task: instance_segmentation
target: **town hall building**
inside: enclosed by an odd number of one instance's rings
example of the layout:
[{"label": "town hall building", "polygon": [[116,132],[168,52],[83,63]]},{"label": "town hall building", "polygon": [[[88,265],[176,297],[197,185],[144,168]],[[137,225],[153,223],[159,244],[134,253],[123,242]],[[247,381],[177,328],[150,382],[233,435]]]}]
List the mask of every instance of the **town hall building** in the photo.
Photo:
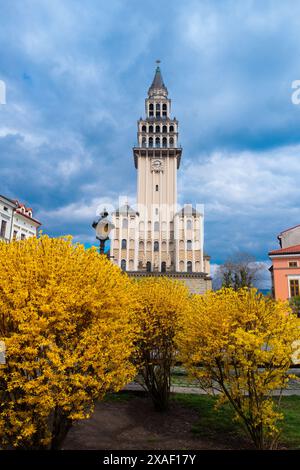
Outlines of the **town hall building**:
[{"label": "town hall building", "polygon": [[171,114],[171,102],[158,65],[145,102],[145,118],[141,118],[137,124],[137,143],[133,150],[134,165],[137,171],[137,203],[134,209],[125,203],[112,214],[112,221],[115,227],[111,235],[111,257],[128,275],[136,277],[149,276],[167,276],[183,280],[188,286],[191,292],[203,293],[211,288],[210,265],[210,257],[204,253],[204,211],[187,204],[180,208],[177,204],[177,173],[180,168],[182,153],[182,149],[178,142],[179,123]]}]

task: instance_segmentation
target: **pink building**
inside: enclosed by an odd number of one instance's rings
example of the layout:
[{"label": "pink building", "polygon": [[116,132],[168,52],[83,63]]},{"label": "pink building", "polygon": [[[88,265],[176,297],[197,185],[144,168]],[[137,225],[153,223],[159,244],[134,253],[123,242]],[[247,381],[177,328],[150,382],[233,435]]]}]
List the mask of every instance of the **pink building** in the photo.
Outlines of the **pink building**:
[{"label": "pink building", "polygon": [[300,225],[281,232],[278,237],[280,248],[269,252],[269,256],[272,261],[272,265],[270,269],[272,279],[272,284],[273,294],[276,299],[286,300],[300,295]]}]

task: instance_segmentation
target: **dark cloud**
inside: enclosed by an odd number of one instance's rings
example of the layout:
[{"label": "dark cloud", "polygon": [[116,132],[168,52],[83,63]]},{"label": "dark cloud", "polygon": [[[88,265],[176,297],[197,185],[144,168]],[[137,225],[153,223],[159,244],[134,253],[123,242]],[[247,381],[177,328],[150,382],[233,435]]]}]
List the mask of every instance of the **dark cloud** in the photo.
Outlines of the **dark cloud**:
[{"label": "dark cloud", "polygon": [[84,3],[76,0],[28,0],[12,2],[3,0],[1,4],[0,33],[0,78],[7,84],[7,104],[0,107],[0,192],[23,200],[32,206],[49,234],[73,233],[82,242],[92,241],[90,222],[99,204],[117,199],[119,194],[135,197],[136,176],[131,151],[136,139],[136,121],[144,112],[144,99],[153,74],[155,59],[161,58],[164,78],[173,101],[173,111],[180,123],[180,140],[184,148],[181,170],[179,176],[180,200],[205,202],[206,224],[206,250],[211,254],[213,263],[220,263],[235,250],[248,250],[260,260],[266,260],[268,250],[276,245],[276,233],[288,226],[299,223],[300,123],[300,107],[291,103],[292,81],[300,78],[298,55],[300,32],[300,5],[292,1],[189,1],[158,2],[148,5],[136,0],[130,2],[89,0]]}]

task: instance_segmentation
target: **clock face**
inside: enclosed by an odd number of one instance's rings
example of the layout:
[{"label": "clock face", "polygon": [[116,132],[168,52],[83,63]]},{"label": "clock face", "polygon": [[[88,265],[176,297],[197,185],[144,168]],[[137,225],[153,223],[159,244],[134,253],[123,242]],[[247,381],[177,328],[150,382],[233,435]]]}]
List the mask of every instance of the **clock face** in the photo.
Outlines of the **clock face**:
[{"label": "clock face", "polygon": [[162,161],[159,159],[153,159],[151,163],[152,165],[152,169],[156,171],[158,171],[162,169]]}]

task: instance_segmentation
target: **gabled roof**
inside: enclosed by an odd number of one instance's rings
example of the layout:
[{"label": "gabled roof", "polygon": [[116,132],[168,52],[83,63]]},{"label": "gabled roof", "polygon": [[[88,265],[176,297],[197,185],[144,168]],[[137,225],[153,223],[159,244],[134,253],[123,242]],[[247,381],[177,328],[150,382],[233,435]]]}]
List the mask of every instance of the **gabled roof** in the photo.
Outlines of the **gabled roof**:
[{"label": "gabled roof", "polygon": [[300,227],[300,224],[299,224],[295,226],[294,226],[282,231],[278,236],[278,237],[284,233],[285,233],[294,229]]},{"label": "gabled roof", "polygon": [[137,212],[133,209],[127,204],[124,205],[117,209],[116,210],[114,213],[117,215],[123,214],[124,215],[139,215],[138,212]]},{"label": "gabled roof", "polygon": [[269,256],[275,255],[294,254],[299,254],[300,256],[300,245],[295,245],[286,248],[276,249],[278,250],[273,250],[269,252]]},{"label": "gabled roof", "polygon": [[192,216],[190,215],[196,216],[201,215],[199,216],[203,215],[195,209],[195,208],[190,205],[187,204],[186,206],[180,209],[177,213],[177,215],[182,216]]}]

